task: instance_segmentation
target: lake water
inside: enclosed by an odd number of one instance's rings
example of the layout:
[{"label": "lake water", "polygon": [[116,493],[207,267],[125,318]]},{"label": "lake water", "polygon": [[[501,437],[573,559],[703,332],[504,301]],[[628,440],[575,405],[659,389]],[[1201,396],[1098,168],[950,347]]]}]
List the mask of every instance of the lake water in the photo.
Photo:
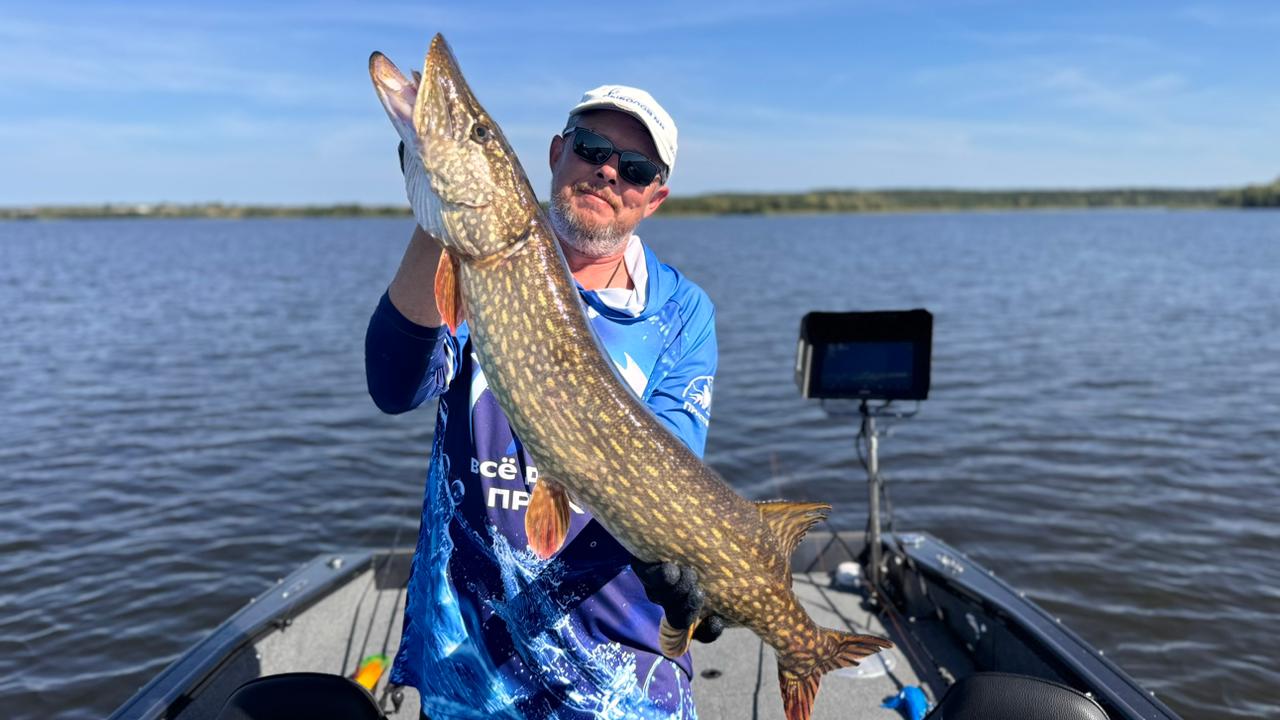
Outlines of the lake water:
[{"label": "lake water", "polygon": [[[842,527],[861,528],[866,496],[850,421],[833,421],[797,394],[791,371],[799,319],[806,311],[929,308],[935,316],[932,392],[915,418],[897,423],[880,448],[899,529],[926,529],[982,562],[1070,625],[1186,718],[1280,717],[1280,633],[1280,212],[1079,212],[681,219],[652,219],[640,229],[661,256],[701,284],[717,304],[721,357],[707,459],[749,498],[830,499]],[[395,418],[379,414],[364,391],[363,335],[370,312],[394,272],[411,228],[409,220],[0,222],[0,715],[10,718],[103,717],[211,628],[298,565],[323,551],[410,544],[416,531],[433,416],[429,408]]]}]

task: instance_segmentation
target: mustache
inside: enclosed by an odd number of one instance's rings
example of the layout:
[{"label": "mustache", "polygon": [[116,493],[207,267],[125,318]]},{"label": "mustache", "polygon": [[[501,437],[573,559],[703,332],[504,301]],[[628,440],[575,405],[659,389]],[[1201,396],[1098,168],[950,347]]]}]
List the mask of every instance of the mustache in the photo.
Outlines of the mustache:
[{"label": "mustache", "polygon": [[572,190],[576,193],[592,194],[603,199],[607,202],[616,210],[620,210],[620,200],[607,191],[585,181],[577,183],[572,186]]}]

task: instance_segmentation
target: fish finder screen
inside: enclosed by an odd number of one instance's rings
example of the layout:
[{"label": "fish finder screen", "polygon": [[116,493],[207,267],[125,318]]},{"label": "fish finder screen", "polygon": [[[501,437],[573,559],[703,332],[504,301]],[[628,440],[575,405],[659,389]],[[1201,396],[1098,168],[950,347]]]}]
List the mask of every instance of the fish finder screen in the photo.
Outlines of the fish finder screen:
[{"label": "fish finder screen", "polygon": [[821,375],[817,380],[818,389],[823,396],[864,397],[892,396],[907,393],[912,390],[914,383],[914,345],[910,342],[845,342],[827,345],[823,350]]},{"label": "fish finder screen", "polygon": [[829,399],[925,400],[929,390],[932,340],[932,315],[924,308],[904,311],[839,312],[809,312],[802,318],[797,347],[795,378],[803,397]]}]

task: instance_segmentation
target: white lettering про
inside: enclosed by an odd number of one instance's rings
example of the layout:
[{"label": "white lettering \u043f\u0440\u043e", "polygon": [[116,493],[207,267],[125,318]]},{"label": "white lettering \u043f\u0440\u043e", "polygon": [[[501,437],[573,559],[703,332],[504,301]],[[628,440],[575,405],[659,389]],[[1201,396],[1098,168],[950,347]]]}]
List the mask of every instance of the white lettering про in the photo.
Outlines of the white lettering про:
[{"label": "white lettering \u043f\u0440\u043e", "polygon": [[530,492],[524,491],[512,491],[511,496],[512,500],[510,509],[514,510],[518,510],[523,507],[527,507],[531,496]]},{"label": "white lettering \u043f\u0440\u043e", "polygon": [[[480,461],[476,458],[471,458],[471,472],[487,479],[516,480],[520,479],[519,467],[516,463],[516,457],[503,456],[501,462],[489,461]],[[519,510],[527,507],[533,493],[529,491],[495,487],[490,487],[486,501],[488,507],[509,510]],[[523,479],[527,487],[531,488],[539,481],[539,472],[535,466],[526,466]],[[579,515],[585,514],[585,510],[571,500],[569,506],[572,512]]]},{"label": "white lettering \u043f\u0440\u043e", "polygon": [[499,507],[495,499],[501,497],[501,503],[500,507],[504,509],[510,509],[510,491],[502,488],[490,488],[489,491],[487,503],[489,507]]}]

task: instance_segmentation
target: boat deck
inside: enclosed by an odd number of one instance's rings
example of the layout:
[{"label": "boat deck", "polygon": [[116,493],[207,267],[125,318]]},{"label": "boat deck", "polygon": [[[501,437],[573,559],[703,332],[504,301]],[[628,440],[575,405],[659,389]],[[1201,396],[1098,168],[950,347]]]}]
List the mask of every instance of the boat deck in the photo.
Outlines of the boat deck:
[{"label": "boat deck", "polygon": [[[348,675],[363,656],[387,648],[392,654],[398,646],[404,597],[395,587],[371,588],[372,577],[339,590],[349,596],[331,598],[334,615],[325,614],[322,605],[294,622],[321,625],[339,622],[351,625],[347,633],[310,632],[301,626],[268,636],[257,645],[258,672],[263,675],[304,669]],[[774,651],[746,628],[730,628],[713,644],[693,643],[695,702],[700,720],[783,719]],[[895,695],[905,686],[923,684],[903,655],[900,646],[870,658],[857,667],[839,670],[825,676],[814,708],[813,719],[903,718],[900,712],[880,707],[885,699]],[[900,645],[904,639],[895,637],[867,607],[860,591],[834,588],[828,572],[795,573],[793,588],[816,623],[827,627],[888,637]],[[416,720],[418,707],[417,691],[406,687],[400,711],[388,717]],[[314,658],[316,667],[299,668],[298,658]],[[384,700],[386,679],[376,696]],[[341,667],[332,660],[346,657]],[[354,618],[349,615],[353,607],[359,607]]]},{"label": "boat deck", "polygon": [[[285,672],[308,671],[350,675],[364,656],[385,651],[391,656],[399,644],[404,597],[400,571],[370,568],[317,603],[235,654],[181,712],[180,718],[214,718],[225,698],[240,684],[255,677]],[[881,703],[908,685],[923,685],[902,653],[901,639],[885,628],[877,616],[867,610],[861,592],[833,588],[828,572],[795,573],[794,589],[817,624],[848,631],[889,637],[901,646],[864,661],[859,667],[838,670],[824,677],[812,718],[902,718],[900,712],[881,708]],[[730,628],[713,644],[694,643],[694,699],[701,720],[757,718],[763,720],[783,717],[774,651],[745,628]],[[418,698],[415,689],[405,687],[398,711],[392,711],[385,675],[375,693],[391,720],[418,720]],[[282,583],[275,592],[284,597],[310,588],[303,580]]]},{"label": "boat deck", "polygon": [[[393,656],[399,644],[410,555],[406,550],[377,556],[354,554],[316,559],[256,599],[203,642],[202,646],[167,670],[164,679],[143,691],[114,718],[170,717],[179,720],[211,720],[234,689],[253,678],[280,673],[306,671],[350,676],[365,656],[382,653]],[[908,685],[923,685],[932,701],[943,688],[922,681],[904,654],[904,639],[889,629],[868,608],[862,588],[836,588],[828,571],[794,572],[794,590],[818,625],[890,638],[899,646],[864,661],[860,666],[833,671],[824,677],[812,718],[903,718],[901,712],[882,708],[881,703]],[[694,699],[700,719],[783,718],[774,651],[747,629],[730,627],[714,644],[693,643]],[[803,543],[792,564],[797,569],[832,568],[853,556],[847,545]],[[394,702],[385,673],[373,693],[390,720],[418,720],[419,698],[414,688],[401,688],[399,702]],[[923,629],[913,622],[910,633]],[[188,690],[175,697],[176,687]]]},{"label": "boat deck", "polygon": [[[896,534],[888,547],[886,586],[896,609],[876,614],[869,609],[864,584],[837,588],[829,573],[863,554],[859,533],[810,532],[792,558],[794,589],[815,622],[823,626],[889,637],[898,647],[824,676],[812,718],[901,718],[906,714],[881,706],[907,686],[920,686],[930,702],[937,702],[951,683],[980,671],[1015,673],[1057,682],[1093,695],[1116,720],[1177,719],[1176,715],[1055,618],[959,552],[926,534]],[[351,676],[362,658],[378,653],[393,654],[398,649],[411,552],[408,548],[386,552],[362,551],[317,557],[248,604],[158,675],[112,715],[111,720],[213,720],[232,691],[248,680],[271,674],[305,671]],[[783,717],[774,653],[747,629],[733,628],[709,646],[694,642],[694,700],[701,719],[735,718],[770,719]],[[373,695],[391,720],[418,720],[419,699],[413,688],[389,688],[385,674]]]},{"label": "boat deck", "polygon": [[[903,718],[902,712],[881,707],[884,699],[897,695],[904,686],[924,684],[903,655],[902,639],[888,630],[876,615],[867,610],[862,593],[835,588],[827,572],[794,574],[794,589],[815,622],[826,627],[891,638],[899,646],[869,658],[856,667],[838,670],[824,676],[814,707],[812,719]],[[700,720],[759,718],[763,719],[782,718],[783,712],[774,652],[749,630],[731,627],[713,644],[693,644],[694,698]]]}]

